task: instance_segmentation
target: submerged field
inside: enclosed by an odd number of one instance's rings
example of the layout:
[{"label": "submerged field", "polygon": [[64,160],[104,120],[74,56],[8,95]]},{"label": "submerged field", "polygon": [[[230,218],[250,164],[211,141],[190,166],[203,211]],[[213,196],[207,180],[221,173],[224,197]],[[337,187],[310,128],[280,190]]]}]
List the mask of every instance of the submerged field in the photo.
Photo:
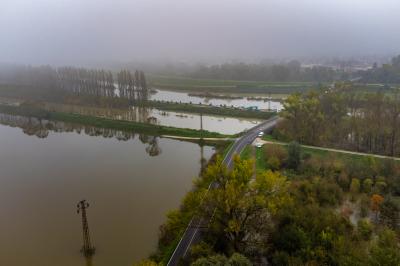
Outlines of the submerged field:
[{"label": "submerged field", "polygon": [[[0,251],[1,265],[14,265],[71,266],[96,265],[100,266],[119,265],[127,266],[147,257],[156,249],[159,227],[165,220],[165,214],[170,210],[179,206],[180,200],[192,186],[192,178],[198,175],[202,163],[208,160],[214,152],[212,147],[151,136],[143,133],[125,135],[121,132],[101,130],[102,134],[97,135],[97,131],[88,126],[72,128],[63,123],[55,123],[56,127],[45,134],[46,127],[38,127],[37,121],[15,117],[15,124],[10,124],[10,116],[7,125],[3,124],[5,117],[2,117],[0,128],[0,165],[1,171],[0,192],[2,196],[0,220],[0,224],[4,229],[0,242]],[[85,198],[90,204],[87,213],[92,243],[96,249],[96,253],[90,261],[86,260],[80,252],[82,245],[82,230],[81,217],[76,212],[76,203]]]},{"label": "submerged field", "polygon": [[60,112],[55,112],[49,111],[33,106],[27,106],[17,107],[0,105],[0,112],[8,114],[25,116],[58,121],[92,126],[127,131],[139,132],[156,135],[167,135],[191,137],[217,138],[226,137],[225,135],[214,132],[205,131],[183,128],[177,128],[165,126],[154,125],[146,123],[140,123],[129,121],[124,121],[84,115]]}]

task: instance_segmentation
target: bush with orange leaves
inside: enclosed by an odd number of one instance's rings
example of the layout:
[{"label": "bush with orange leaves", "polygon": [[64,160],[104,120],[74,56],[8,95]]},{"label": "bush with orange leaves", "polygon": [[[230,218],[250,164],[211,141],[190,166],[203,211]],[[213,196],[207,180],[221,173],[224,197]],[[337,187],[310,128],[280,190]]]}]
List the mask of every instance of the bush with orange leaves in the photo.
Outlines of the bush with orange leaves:
[{"label": "bush with orange leaves", "polygon": [[371,197],[371,209],[374,213],[375,211],[375,216],[376,222],[378,219],[378,214],[380,210],[380,207],[384,200],[384,199],[381,195],[377,194],[373,194]]}]

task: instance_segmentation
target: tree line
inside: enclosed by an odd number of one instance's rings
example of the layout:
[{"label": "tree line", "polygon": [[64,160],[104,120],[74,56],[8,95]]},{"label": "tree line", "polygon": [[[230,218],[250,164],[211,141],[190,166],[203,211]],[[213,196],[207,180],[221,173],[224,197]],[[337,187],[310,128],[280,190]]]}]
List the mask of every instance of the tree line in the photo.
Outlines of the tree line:
[{"label": "tree line", "polygon": [[328,82],[339,79],[343,80],[348,78],[348,74],[343,71],[333,69],[333,68],[321,66],[306,67],[302,67],[300,62],[294,60],[284,64],[273,64],[275,65],[261,64],[231,63],[218,65],[204,66],[199,66],[198,68],[187,75],[192,78],[212,79],[235,80],[267,81],[268,82]]},{"label": "tree line", "polygon": [[121,70],[121,71],[117,73],[117,82],[119,90],[120,96],[122,97],[126,97],[131,99],[135,99],[135,89],[137,90],[139,94],[138,96],[141,98],[146,98],[147,94],[147,85],[145,76],[143,71],[140,71],[136,70],[133,75],[129,70]]},{"label": "tree line", "polygon": [[375,63],[371,69],[364,71],[362,71],[359,73],[362,78],[361,81],[368,83],[382,83],[386,84],[395,83],[400,83],[400,55],[397,56],[392,58],[391,63],[385,64],[384,64],[380,67],[378,67],[376,63]]},{"label": "tree line", "polygon": [[351,83],[340,83],[334,88],[319,92],[315,91],[304,94],[294,94],[288,97],[284,103],[284,110],[281,114],[284,120],[279,123],[274,133],[277,138],[284,140],[295,140],[303,144],[337,148],[363,152],[373,153],[394,156],[400,156],[400,92],[396,90],[389,94],[378,93],[353,93]]},{"label": "tree line", "polygon": [[134,100],[138,97],[142,99],[147,97],[148,89],[145,75],[143,71],[137,70],[133,73],[128,70],[122,70],[116,73],[112,73],[111,71],[102,69],[91,69],[72,67],[63,67],[55,68],[48,66],[30,66],[8,65],[0,65],[0,83],[6,84],[28,86],[35,88],[54,90],[62,90],[78,94],[86,94],[107,97],[122,97]]}]

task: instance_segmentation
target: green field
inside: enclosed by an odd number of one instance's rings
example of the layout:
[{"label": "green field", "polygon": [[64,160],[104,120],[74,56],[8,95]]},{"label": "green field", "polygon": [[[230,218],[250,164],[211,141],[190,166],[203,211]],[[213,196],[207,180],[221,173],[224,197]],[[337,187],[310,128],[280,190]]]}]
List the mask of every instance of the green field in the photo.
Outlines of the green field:
[{"label": "green field", "polygon": [[372,93],[381,92],[389,95],[394,93],[394,92],[400,88],[400,84],[386,84],[388,85],[380,84],[354,84],[354,91],[362,93]]},{"label": "green field", "polygon": [[216,92],[243,93],[279,93],[284,94],[309,90],[316,87],[319,84],[312,82],[274,82],[252,81],[221,80],[205,79],[195,79],[183,77],[178,77],[154,75],[148,75],[149,85],[156,88],[161,88],[186,91]]}]

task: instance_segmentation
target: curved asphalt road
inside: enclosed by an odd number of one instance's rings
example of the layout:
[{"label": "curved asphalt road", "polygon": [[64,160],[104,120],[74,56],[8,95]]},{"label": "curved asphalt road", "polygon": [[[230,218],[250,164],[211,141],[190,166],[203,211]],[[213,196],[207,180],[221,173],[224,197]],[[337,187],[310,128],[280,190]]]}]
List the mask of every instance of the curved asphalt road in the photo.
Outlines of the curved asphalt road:
[{"label": "curved asphalt road", "polygon": [[[180,259],[185,257],[187,253],[191,246],[199,241],[201,236],[200,232],[201,230],[200,226],[204,223],[203,219],[199,220],[195,218],[192,218],[182,237],[180,241],[176,247],[167,265],[170,266],[175,266],[179,264]],[[234,144],[226,155],[223,161],[227,166],[230,170],[233,166],[233,158],[235,154],[239,154],[243,150],[245,146],[252,143],[257,137],[260,131],[268,131],[274,128],[277,122],[278,117],[276,116],[254,127],[248,131],[241,137],[235,140]],[[215,188],[218,183],[212,182],[208,189]]]}]

